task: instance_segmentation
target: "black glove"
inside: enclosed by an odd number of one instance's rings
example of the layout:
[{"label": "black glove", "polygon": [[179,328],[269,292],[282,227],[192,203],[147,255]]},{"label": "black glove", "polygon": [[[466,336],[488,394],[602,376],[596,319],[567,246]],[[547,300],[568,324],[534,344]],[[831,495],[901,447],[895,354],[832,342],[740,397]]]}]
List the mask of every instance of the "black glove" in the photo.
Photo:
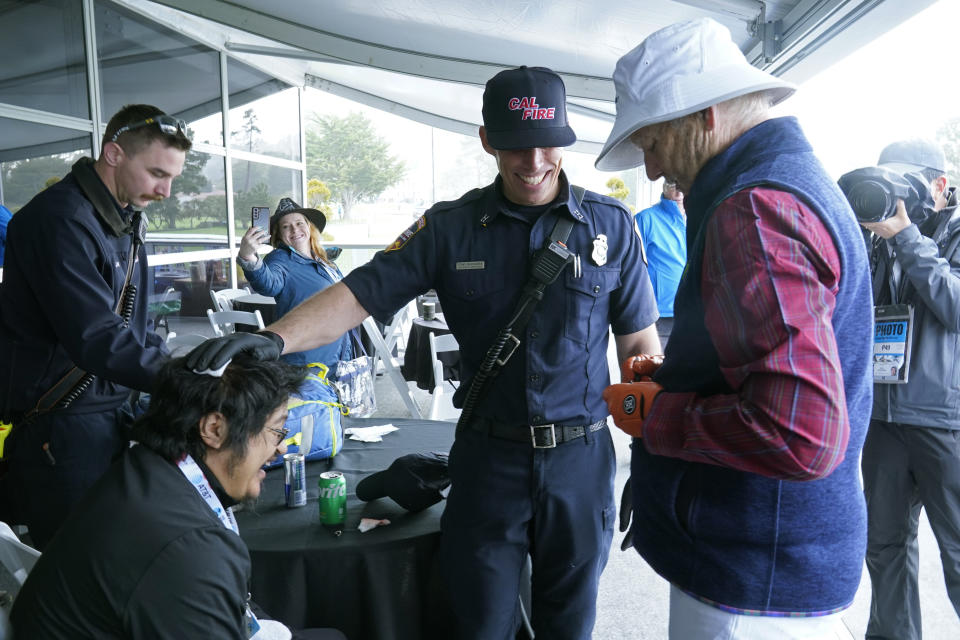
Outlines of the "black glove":
[{"label": "black glove", "polygon": [[247,353],[260,360],[275,360],[279,358],[284,346],[284,342],[278,334],[268,331],[262,331],[257,333],[238,332],[224,337],[210,339],[196,347],[186,356],[186,367],[194,371],[217,370],[239,353]]},{"label": "black glove", "polygon": [[621,550],[625,551],[632,546],[633,533],[631,523],[633,506],[632,501],[631,478],[628,477],[622,493],[619,514],[619,530],[626,533],[621,545]]}]

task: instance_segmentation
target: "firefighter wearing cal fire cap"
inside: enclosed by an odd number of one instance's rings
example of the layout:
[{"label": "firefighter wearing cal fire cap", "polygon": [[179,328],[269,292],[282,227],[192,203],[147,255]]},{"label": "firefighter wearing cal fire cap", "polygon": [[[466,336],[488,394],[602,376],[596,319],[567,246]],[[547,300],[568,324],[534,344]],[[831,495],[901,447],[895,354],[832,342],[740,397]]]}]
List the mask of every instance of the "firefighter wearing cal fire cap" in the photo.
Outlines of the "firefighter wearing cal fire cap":
[{"label": "firefighter wearing cal fire cap", "polygon": [[[606,355],[611,326],[620,355],[659,351],[656,304],[631,215],[618,201],[571,186],[562,170],[562,148],[576,142],[566,118],[564,85],[560,77],[548,69],[522,67],[497,73],[485,86],[480,140],[485,150],[496,159],[500,174],[492,184],[431,208],[386,250],[261,333],[210,341],[191,353],[192,367],[217,367],[238,350],[251,350],[265,357],[330,341],[370,315],[382,320],[419,293],[435,288],[450,328],[460,344],[464,381],[454,403],[467,402],[448,461],[452,484],[442,521],[442,553],[460,638],[512,639],[520,622],[518,599],[520,575],[529,553],[533,568],[532,624],[536,633],[548,638],[589,639],[592,633],[599,576],[605,564],[613,534],[615,457],[601,393],[610,380]],[[516,347],[473,407],[469,391],[486,353],[522,298],[530,267],[558,228],[568,227],[568,261],[510,344]]]}]

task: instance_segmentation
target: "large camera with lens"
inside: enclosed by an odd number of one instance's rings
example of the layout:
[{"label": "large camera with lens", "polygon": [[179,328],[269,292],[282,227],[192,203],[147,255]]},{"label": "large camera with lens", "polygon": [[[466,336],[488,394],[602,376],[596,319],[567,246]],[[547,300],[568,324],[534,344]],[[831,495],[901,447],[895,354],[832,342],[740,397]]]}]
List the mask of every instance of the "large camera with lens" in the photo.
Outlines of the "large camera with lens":
[{"label": "large camera with lens", "polygon": [[903,174],[881,167],[865,167],[844,174],[838,181],[838,185],[846,197],[859,221],[868,223],[882,221],[896,214],[897,199],[903,199],[909,217],[914,221],[924,220],[932,209],[933,203],[927,182],[923,175],[917,171]]}]

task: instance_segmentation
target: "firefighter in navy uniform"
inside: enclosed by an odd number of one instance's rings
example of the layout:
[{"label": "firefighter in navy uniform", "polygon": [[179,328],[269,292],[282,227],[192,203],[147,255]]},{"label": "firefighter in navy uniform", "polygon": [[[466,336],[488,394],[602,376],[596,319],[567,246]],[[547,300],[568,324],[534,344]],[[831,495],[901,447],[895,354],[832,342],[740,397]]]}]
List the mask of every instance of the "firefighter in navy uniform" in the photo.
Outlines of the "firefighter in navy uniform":
[{"label": "firefighter in navy uniform", "polygon": [[113,116],[107,126],[99,159],[80,158],[66,177],[33,198],[13,218],[9,226],[4,282],[0,286],[0,415],[12,418],[13,429],[6,443],[5,458],[10,462],[2,492],[8,511],[2,516],[27,525],[34,545],[42,549],[81,497],[128,445],[130,414],[126,401],[131,388],[147,392],[167,354],[161,338],[148,330],[147,305],[149,288],[145,252],[137,232],[147,224],[136,210],[170,195],[171,181],[181,173],[190,141],[185,134],[185,124],[150,105],[128,105]]},{"label": "firefighter in navy uniform", "polygon": [[[435,288],[447,322],[460,345],[465,380],[454,399],[458,407],[467,402],[448,461],[452,484],[442,521],[442,555],[460,638],[513,638],[520,623],[518,600],[520,575],[529,552],[533,565],[532,626],[544,638],[589,639],[593,628],[598,580],[608,555],[615,518],[614,488],[615,456],[601,394],[609,379],[607,348],[611,326],[621,360],[635,353],[658,353],[657,308],[631,214],[616,200],[571,186],[561,168],[563,148],[576,140],[566,121],[564,87],[561,78],[548,69],[523,67],[499,73],[486,84],[480,137],[485,150],[496,158],[500,173],[493,184],[469,192],[457,201],[437,204],[375,258],[257,335],[209,341],[189,355],[194,368],[216,367],[240,349],[271,357],[328,341],[371,315],[383,321],[414,296]],[[490,348],[523,297],[530,264],[556,234],[560,219],[569,227],[567,262],[514,339],[508,340],[500,359],[510,356],[479,395],[471,397],[472,382]]]}]

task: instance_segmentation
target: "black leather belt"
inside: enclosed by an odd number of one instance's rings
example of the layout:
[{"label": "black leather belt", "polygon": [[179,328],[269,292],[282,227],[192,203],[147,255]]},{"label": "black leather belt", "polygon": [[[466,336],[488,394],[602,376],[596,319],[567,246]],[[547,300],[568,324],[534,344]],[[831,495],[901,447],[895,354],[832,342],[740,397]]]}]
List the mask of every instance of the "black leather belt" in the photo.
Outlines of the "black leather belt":
[{"label": "black leather belt", "polygon": [[507,424],[475,416],[467,426],[471,429],[487,434],[492,437],[514,441],[530,443],[533,448],[553,448],[560,444],[584,437],[589,432],[594,432],[607,427],[606,419],[600,420],[591,424],[582,426],[561,426],[553,424],[535,425],[523,425]]}]

